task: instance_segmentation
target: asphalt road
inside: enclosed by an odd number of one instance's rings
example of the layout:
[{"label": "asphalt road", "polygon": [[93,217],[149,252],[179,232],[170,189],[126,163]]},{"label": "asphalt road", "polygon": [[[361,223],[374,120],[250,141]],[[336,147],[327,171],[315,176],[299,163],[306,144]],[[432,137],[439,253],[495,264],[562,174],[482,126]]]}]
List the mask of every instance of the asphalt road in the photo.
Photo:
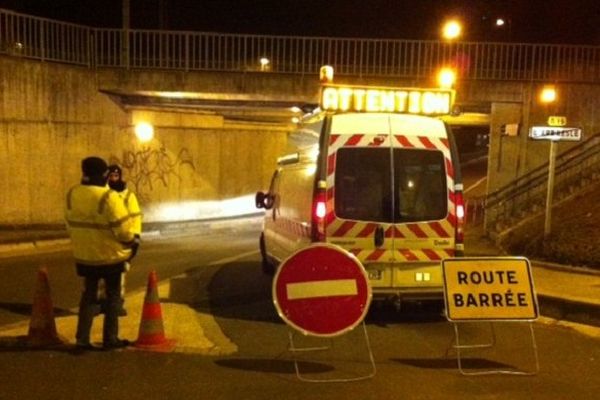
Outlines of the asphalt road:
[{"label": "asphalt road", "polygon": [[[47,267],[54,306],[58,314],[67,313],[78,306],[81,287],[80,279],[76,276],[73,258],[69,251],[60,251],[51,253],[0,259],[0,274],[3,278],[0,282],[0,326],[28,319],[31,314],[31,306],[37,278],[37,272],[40,267]],[[236,254],[240,254],[256,247],[255,231],[232,241],[229,234],[171,236],[158,240],[145,240],[126,278],[126,292],[145,290],[149,272],[155,269],[160,280],[167,280],[186,271]]]},{"label": "asphalt road", "polygon": [[[257,232],[248,230],[224,235],[178,237],[145,243],[128,281],[128,291],[144,290],[148,270],[156,269],[162,281],[171,281],[171,288],[194,287],[198,291],[172,294],[204,320],[204,334],[215,343],[225,338],[235,344],[235,350],[215,355],[181,352],[165,354],[132,350],[105,352],[77,353],[68,348],[53,351],[0,347],[0,399],[42,398],[47,399],[192,399],[202,398],[225,399],[241,398],[324,399],[446,399],[450,398],[507,399],[592,399],[600,392],[600,349],[598,337],[589,337],[545,319],[533,324],[539,360],[539,373],[532,376],[495,375],[467,377],[458,372],[454,328],[433,309],[409,307],[399,314],[391,306],[373,307],[366,319],[366,329],[376,368],[375,377],[355,382],[314,384],[303,382],[296,375],[294,356],[288,349],[290,331],[277,315],[271,299],[271,279],[261,274],[258,254],[254,253]],[[4,260],[0,266],[5,278],[0,283],[3,324],[26,320],[35,273],[40,264],[48,265],[56,307],[68,312],[76,306],[79,288],[67,254],[56,253],[40,257]],[[325,351],[307,351],[295,355],[303,378],[326,380],[346,380],[373,373],[365,333],[360,327],[345,335],[329,340],[293,336],[297,347],[327,346]],[[516,369],[531,372],[536,366],[528,323],[498,323],[493,325],[498,342],[492,348],[464,351],[464,368],[469,371]],[[459,329],[463,341],[482,344],[490,340],[490,324],[462,324]],[[176,322],[183,325],[190,321],[182,320]]]},{"label": "asphalt road", "polygon": [[[458,370],[454,328],[433,309],[411,306],[398,313],[392,307],[373,307],[366,318],[366,329],[376,368],[375,377],[357,382],[312,384],[300,381],[296,375],[294,356],[288,349],[289,329],[278,317],[271,301],[271,279],[261,274],[256,246],[256,231],[247,230],[225,235],[190,236],[147,242],[129,277],[128,291],[144,290],[148,270],[156,269],[162,281],[171,280],[171,288],[179,302],[201,318],[205,335],[215,343],[225,338],[234,344],[233,350],[212,355],[185,352],[159,353],[132,350],[78,353],[67,347],[56,350],[36,350],[0,346],[0,399],[32,398],[55,399],[198,399],[267,399],[340,399],[353,398],[378,399],[463,399],[467,398],[548,399],[592,399],[600,392],[600,340],[544,319],[533,324],[540,370],[530,377],[499,374],[484,376],[462,376]],[[0,266],[4,278],[0,284],[1,324],[26,321],[36,269],[42,262],[48,266],[56,306],[68,313],[77,303],[79,287],[67,254],[56,253],[42,257],[3,260]],[[305,351],[296,355],[302,377],[313,379],[351,379],[373,373],[364,331],[359,327],[346,335],[329,340],[294,336],[296,347],[327,346],[325,351]],[[463,365],[466,371],[499,370],[535,371],[536,362],[528,323],[495,323],[493,327],[498,342],[490,349],[463,350]],[[490,324],[460,324],[461,343],[485,343],[491,339]],[[195,287],[195,291],[178,293],[174,288]],[[183,325],[192,323],[183,317],[176,323]]]}]

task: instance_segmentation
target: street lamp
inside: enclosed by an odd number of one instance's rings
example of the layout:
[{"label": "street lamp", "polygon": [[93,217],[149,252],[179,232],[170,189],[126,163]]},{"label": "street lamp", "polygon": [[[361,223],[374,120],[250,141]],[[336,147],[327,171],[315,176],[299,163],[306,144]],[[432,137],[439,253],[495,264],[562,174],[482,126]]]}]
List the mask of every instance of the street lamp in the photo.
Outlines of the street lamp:
[{"label": "street lamp", "polygon": [[264,57],[263,57],[259,59],[260,66],[260,70],[263,71],[268,71],[270,68],[270,61],[268,58]]},{"label": "street lamp", "polygon": [[510,41],[511,41],[512,31],[512,22],[510,18],[498,17],[495,21],[495,25],[496,29],[501,30],[507,30],[507,33],[506,38]]},{"label": "street lamp", "polygon": [[462,32],[462,27],[461,23],[457,20],[453,19],[448,21],[443,25],[442,32],[442,37],[447,40],[456,40],[461,36]]},{"label": "street lamp", "polygon": [[542,88],[542,89],[540,93],[540,97],[539,98],[542,103],[546,104],[553,103],[557,98],[557,93],[555,87],[552,85],[547,85]]},{"label": "street lamp", "polygon": [[146,122],[140,122],[135,125],[134,132],[139,141],[143,143],[152,140],[152,139],[154,135],[154,129],[152,125]]},{"label": "street lamp", "polygon": [[454,84],[456,80],[456,75],[455,71],[451,68],[444,68],[439,71],[437,78],[438,78],[438,83],[441,88],[447,89],[451,89]]}]

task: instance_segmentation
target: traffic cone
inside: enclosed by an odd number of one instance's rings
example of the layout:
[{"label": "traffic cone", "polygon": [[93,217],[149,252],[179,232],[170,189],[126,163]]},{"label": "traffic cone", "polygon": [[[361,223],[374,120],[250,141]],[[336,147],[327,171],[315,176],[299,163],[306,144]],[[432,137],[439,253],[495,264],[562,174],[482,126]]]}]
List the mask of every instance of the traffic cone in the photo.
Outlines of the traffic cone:
[{"label": "traffic cone", "polygon": [[165,338],[162,313],[158,292],[156,271],[152,271],[149,275],[147,288],[140,325],[138,338],[133,347],[147,350],[156,351],[168,352],[173,350],[175,346],[175,340]]},{"label": "traffic cone", "polygon": [[54,346],[66,343],[57,333],[54,316],[53,304],[51,298],[47,267],[42,267],[38,270],[37,279],[32,308],[32,312],[27,339],[28,344],[34,346]]}]

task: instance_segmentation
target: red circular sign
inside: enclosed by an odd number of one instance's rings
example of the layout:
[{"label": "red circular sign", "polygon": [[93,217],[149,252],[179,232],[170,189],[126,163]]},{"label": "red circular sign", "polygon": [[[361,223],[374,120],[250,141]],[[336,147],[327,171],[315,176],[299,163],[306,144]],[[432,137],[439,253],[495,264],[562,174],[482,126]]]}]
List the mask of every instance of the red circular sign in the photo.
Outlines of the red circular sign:
[{"label": "red circular sign", "polygon": [[272,291],[274,304],[281,318],[289,325],[306,335],[323,336],[336,336],[352,329],[364,319],[371,301],[371,290],[366,272],[355,256],[336,246],[325,244],[314,244],[293,254],[282,262],[274,278]]}]

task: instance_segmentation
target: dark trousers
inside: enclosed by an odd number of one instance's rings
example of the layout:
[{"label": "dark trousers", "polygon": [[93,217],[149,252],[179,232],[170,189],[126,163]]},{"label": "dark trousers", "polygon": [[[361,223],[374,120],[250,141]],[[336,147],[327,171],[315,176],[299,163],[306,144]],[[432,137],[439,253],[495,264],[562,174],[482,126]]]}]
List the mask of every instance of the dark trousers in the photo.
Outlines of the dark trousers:
[{"label": "dark trousers", "polygon": [[103,344],[115,343],[118,339],[118,316],[120,304],[120,294],[121,270],[110,269],[105,272],[99,271],[94,274],[86,274],[84,277],[84,289],[80,300],[77,329],[76,338],[78,343],[89,343],[90,339],[90,333],[94,317],[96,315],[98,283],[100,279],[104,279],[106,294],[106,311],[104,319],[103,332]]}]

